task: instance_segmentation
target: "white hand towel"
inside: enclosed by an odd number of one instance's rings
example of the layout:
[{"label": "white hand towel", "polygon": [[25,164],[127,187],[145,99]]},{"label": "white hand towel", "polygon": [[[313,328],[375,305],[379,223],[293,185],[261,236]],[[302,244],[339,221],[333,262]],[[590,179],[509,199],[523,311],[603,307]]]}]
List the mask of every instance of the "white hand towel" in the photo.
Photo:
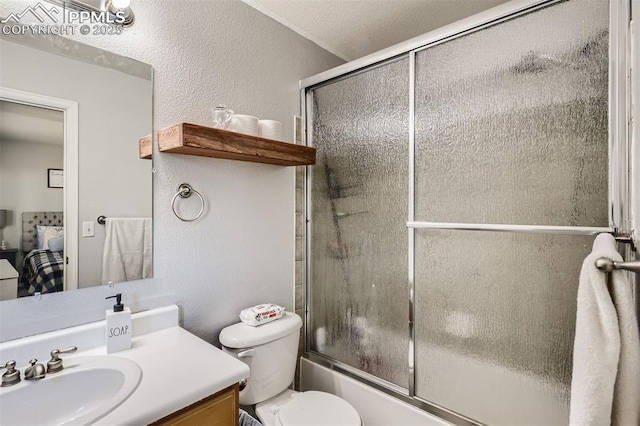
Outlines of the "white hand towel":
[{"label": "white hand towel", "polygon": [[573,360],[573,372],[571,390],[570,425],[575,426],[599,426],[611,424],[617,426],[640,425],[640,344],[637,319],[630,285],[623,271],[613,271],[607,288],[607,274],[596,269],[595,262],[599,257],[607,257],[616,261],[623,261],[617,250],[615,239],[609,234],[601,234],[595,239],[592,252],[585,260],[581,270],[577,302],[577,313]]},{"label": "white hand towel", "polygon": [[102,283],[114,282],[115,283],[152,277],[152,218],[106,218],[106,233],[103,256]]}]

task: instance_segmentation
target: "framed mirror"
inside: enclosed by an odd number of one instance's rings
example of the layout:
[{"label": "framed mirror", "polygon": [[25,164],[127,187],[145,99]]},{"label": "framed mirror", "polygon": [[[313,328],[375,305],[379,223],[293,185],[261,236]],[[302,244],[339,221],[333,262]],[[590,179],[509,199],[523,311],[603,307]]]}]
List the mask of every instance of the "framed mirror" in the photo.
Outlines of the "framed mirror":
[{"label": "framed mirror", "polygon": [[1,299],[56,292],[152,277],[152,161],[139,155],[139,141],[152,133],[152,104],[153,86],[151,66],[107,51],[57,36],[1,35],[0,40],[2,59],[0,66],[0,220],[0,260],[3,274],[17,275],[17,289],[2,289]]}]

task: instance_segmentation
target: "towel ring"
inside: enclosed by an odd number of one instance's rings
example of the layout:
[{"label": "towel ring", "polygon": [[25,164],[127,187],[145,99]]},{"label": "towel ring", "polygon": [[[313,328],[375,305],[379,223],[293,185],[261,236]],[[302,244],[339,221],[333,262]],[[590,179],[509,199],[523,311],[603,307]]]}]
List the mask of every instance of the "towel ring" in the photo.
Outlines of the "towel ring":
[{"label": "towel ring", "polygon": [[[204,206],[205,202],[201,194],[196,190],[192,188],[189,184],[184,183],[177,186],[177,193],[173,197],[171,203],[171,207],[174,214],[177,218],[184,222],[191,222],[196,220],[203,214],[204,210]],[[199,197],[201,204],[200,210],[194,218],[188,219],[181,217],[176,211],[175,207],[175,203],[178,197],[183,198],[189,198],[192,194],[193,192]]]}]

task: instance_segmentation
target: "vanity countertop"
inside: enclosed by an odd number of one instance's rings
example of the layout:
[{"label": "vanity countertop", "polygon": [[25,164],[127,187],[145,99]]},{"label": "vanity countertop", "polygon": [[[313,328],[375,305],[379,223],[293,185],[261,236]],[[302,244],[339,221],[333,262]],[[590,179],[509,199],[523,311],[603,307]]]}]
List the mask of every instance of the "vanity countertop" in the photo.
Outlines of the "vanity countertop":
[{"label": "vanity countertop", "polygon": [[[249,376],[249,366],[178,326],[179,308],[175,305],[132,314],[132,327],[133,333],[131,349],[107,355],[105,341],[105,320],[6,342],[0,343],[0,359],[16,359],[19,365],[24,365],[28,359],[35,357],[42,360],[47,359],[52,348],[62,348],[74,345],[80,350],[61,358],[69,360],[77,357],[101,355],[131,359],[142,369],[142,377],[135,391],[122,404],[92,424],[99,425],[139,425],[151,423],[203,399],[236,383]],[[101,383],[93,383],[97,387]]]},{"label": "vanity countertop", "polygon": [[[176,326],[132,339],[132,349],[109,355],[122,357],[135,361],[141,368],[143,372],[141,381],[138,387],[130,397],[110,413],[94,424],[98,425],[145,424],[153,422],[236,383],[250,375],[248,366],[181,328]],[[78,356],[87,355],[106,355],[105,346],[77,353]]]}]

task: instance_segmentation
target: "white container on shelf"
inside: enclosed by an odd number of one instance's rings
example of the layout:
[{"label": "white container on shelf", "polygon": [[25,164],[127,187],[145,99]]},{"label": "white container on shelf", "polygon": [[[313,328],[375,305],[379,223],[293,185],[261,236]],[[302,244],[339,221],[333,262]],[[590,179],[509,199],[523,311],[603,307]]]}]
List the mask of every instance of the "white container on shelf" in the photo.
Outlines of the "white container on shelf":
[{"label": "white container on shelf", "polygon": [[258,127],[258,136],[269,139],[282,140],[282,123],[278,121],[272,120],[259,120]]},{"label": "white container on shelf", "polygon": [[227,126],[228,130],[244,134],[258,136],[258,127],[259,119],[254,116],[238,114],[234,114],[231,119]]}]

